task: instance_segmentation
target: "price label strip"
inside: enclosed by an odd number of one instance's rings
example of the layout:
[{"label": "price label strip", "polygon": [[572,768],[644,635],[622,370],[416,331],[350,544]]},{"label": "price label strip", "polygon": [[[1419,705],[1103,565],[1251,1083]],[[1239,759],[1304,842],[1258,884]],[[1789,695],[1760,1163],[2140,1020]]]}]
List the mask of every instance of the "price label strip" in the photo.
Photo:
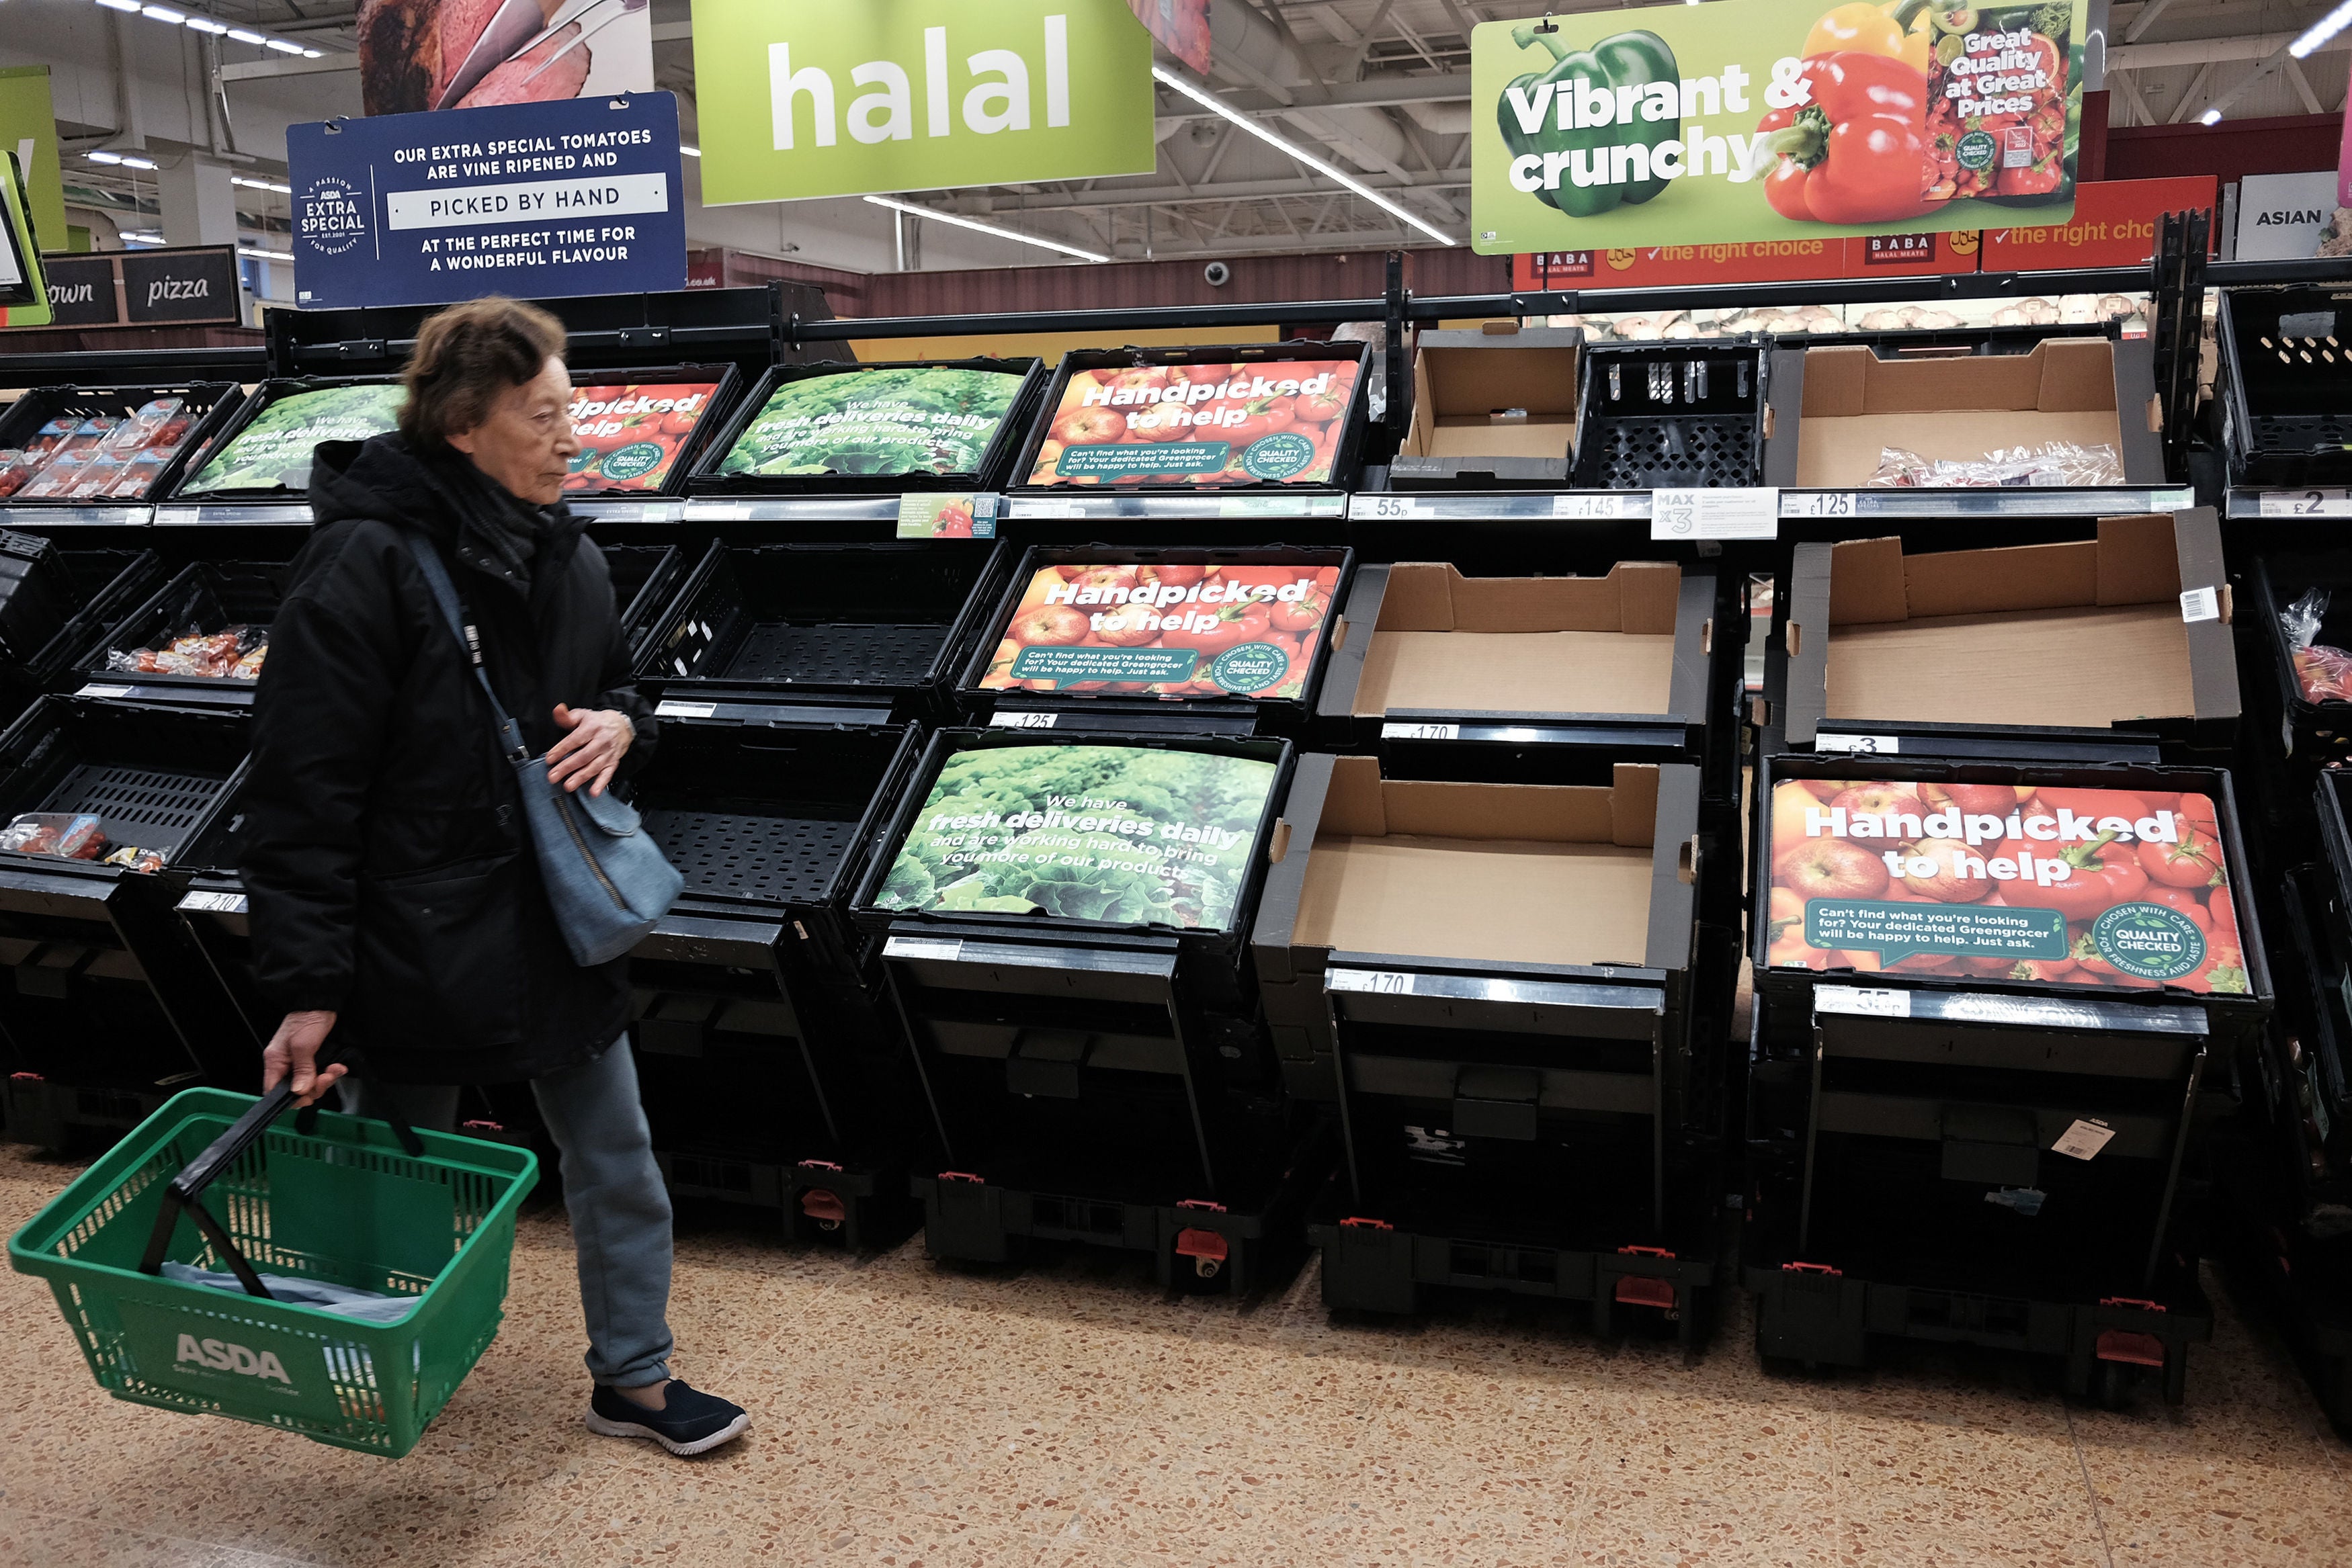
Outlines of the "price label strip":
[{"label": "price label strip", "polygon": [[2259,514],[2263,517],[2352,517],[2352,488],[2312,488],[2294,491],[2263,491],[2259,497]]},{"label": "price label strip", "polygon": [[1552,512],[1555,518],[1580,520],[1610,520],[1626,516],[1623,497],[1612,494],[1558,495],[1552,497]]},{"label": "price label strip", "polygon": [[1782,495],[1779,515],[1790,518],[1851,518],[1857,515],[1858,498],[1854,492],[1811,492]]},{"label": "price label strip", "polygon": [[1889,735],[1876,736],[1817,734],[1815,743],[1816,750],[1877,755],[1895,755],[1900,752],[1900,737]]},{"label": "price label strip", "polygon": [[1657,489],[1652,495],[1650,538],[1654,541],[1679,541],[1777,538],[1781,497],[1777,486],[1709,489]]},{"label": "price label strip", "polygon": [[1382,494],[1360,494],[1351,500],[1351,516],[1378,520],[1398,520],[1424,518],[1434,516],[1434,510],[1426,500],[1419,497]]},{"label": "price label strip", "polygon": [[1054,712],[1035,711],[1007,711],[995,713],[990,719],[991,727],[1029,729],[1049,729],[1056,727],[1059,715]]}]

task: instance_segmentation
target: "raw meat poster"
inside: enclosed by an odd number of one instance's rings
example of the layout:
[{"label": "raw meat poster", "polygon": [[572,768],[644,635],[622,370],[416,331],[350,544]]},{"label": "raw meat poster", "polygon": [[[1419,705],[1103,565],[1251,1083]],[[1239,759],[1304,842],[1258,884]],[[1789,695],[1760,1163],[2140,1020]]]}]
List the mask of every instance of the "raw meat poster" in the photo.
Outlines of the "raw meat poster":
[{"label": "raw meat poster", "polygon": [[550,100],[653,89],[651,7],[642,0],[364,0],[357,12],[363,110],[370,116]]}]

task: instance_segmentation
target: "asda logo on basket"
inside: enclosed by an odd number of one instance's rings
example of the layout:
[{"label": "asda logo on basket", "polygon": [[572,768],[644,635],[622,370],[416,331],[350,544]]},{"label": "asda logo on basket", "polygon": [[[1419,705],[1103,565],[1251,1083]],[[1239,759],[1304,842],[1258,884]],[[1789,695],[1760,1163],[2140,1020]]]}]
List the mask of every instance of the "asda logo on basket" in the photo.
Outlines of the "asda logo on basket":
[{"label": "asda logo on basket", "polygon": [[179,1333],[175,1364],[182,1366],[194,1365],[270,1380],[291,1386],[290,1379],[278,1355],[271,1352],[256,1353],[243,1345],[209,1338],[199,1340],[190,1333]]}]

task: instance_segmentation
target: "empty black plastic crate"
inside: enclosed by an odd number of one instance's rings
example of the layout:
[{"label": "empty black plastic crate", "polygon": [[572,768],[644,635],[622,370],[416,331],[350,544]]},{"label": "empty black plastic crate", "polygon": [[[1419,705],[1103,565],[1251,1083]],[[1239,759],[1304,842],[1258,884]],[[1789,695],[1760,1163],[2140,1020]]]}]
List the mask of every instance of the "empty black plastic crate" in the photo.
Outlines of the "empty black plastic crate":
[{"label": "empty black plastic crate", "polygon": [[236,712],[136,706],[80,697],[49,696],[34,705],[0,739],[0,825],[26,812],[97,815],[109,842],[160,852],[168,861],[163,874],[46,855],[0,852],[0,964],[13,969],[13,983],[0,983],[0,1019],[11,1045],[11,1070],[34,1072],[55,1083],[153,1093],[202,1072],[219,1084],[243,1087],[253,1071],[249,1045],[215,978],[171,910],[179,890],[168,862],[209,824],[246,751],[248,726]]},{"label": "empty black plastic crate", "polygon": [[[1128,1203],[1222,1202],[1237,1214],[1263,1209],[1297,1137],[1250,996],[1242,956],[1291,752],[1286,742],[1224,737],[991,730],[936,734],[853,900],[858,926],[882,939],[884,969],[912,1040],[952,1172],[990,1186]],[[1196,753],[1265,764],[1270,790],[1254,821],[1222,929],[1186,924],[1176,915],[1158,923],[986,907],[903,907],[881,902],[898,854],[950,758],[1014,747]]]},{"label": "empty black plastic crate", "polygon": [[678,545],[604,545],[601,548],[614,588],[615,604],[631,657],[634,661],[642,652],[658,617],[668,608],[688,569],[688,559]]},{"label": "empty black plastic crate", "polygon": [[1002,557],[992,544],[931,541],[837,545],[712,546],[656,622],[638,661],[637,677],[663,698],[719,702],[788,702],[811,695],[856,697],[900,707],[905,718],[943,693],[958,670],[971,622],[992,605]]},{"label": "empty black plastic crate", "polygon": [[1765,350],[1760,338],[1656,344],[1587,346],[1580,367],[1579,424],[1570,483],[1573,488],[1627,490],[1751,486],[1759,483],[1765,432]]},{"label": "empty black plastic crate", "polygon": [[[904,1159],[928,1129],[909,1057],[874,994],[878,977],[845,909],[920,753],[919,729],[911,724],[866,726],[784,718],[767,723],[666,719],[658,749],[630,788],[647,832],[685,876],[685,891],[635,952],[633,1026],[656,1147],[669,1155],[763,1171],[737,1199],[801,1207],[800,1194],[822,1190],[858,1240],[876,1219],[861,1198],[904,1198]],[[808,1164],[828,1167],[840,1180],[797,1182],[793,1174]],[[706,1185],[726,1197],[740,1184],[732,1178]]]},{"label": "empty black plastic crate", "polygon": [[2218,311],[2219,375],[2231,477],[2239,484],[2276,486],[2339,485],[2352,479],[2352,307],[2340,287],[2298,286],[2223,289]]}]

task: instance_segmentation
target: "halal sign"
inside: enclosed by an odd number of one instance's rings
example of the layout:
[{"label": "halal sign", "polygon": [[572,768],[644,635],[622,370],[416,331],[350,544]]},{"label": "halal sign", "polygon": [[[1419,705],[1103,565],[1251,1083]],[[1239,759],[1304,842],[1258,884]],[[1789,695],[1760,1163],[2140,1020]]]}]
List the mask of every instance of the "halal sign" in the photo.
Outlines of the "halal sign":
[{"label": "halal sign", "polygon": [[338,176],[327,176],[312,181],[300,193],[296,221],[296,235],[321,254],[332,256],[347,254],[365,238],[373,203],[371,197],[348,180]]}]

